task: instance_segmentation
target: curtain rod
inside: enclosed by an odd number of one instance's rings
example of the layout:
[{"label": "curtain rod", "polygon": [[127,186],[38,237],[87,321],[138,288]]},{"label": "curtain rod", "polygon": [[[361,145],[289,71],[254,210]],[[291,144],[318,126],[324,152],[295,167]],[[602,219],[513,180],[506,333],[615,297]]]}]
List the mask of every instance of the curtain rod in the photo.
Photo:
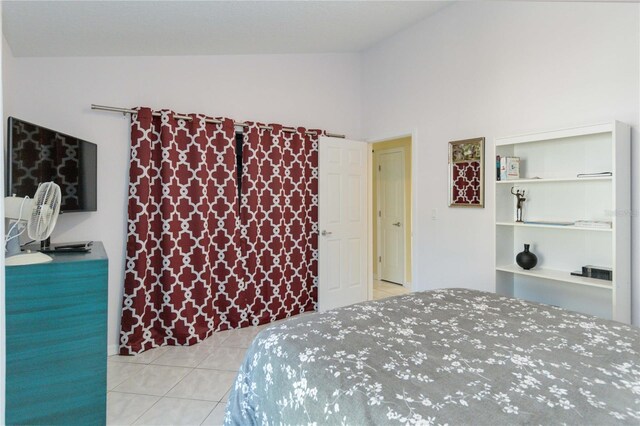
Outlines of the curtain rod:
[{"label": "curtain rod", "polygon": [[[138,112],[136,110],[125,108],[100,105],[95,104],[91,104],[91,110],[98,110],[114,112],[119,112],[125,114],[135,114]],[[325,135],[329,137],[341,138],[345,138],[345,135],[336,134],[325,132]],[[189,116],[177,115],[177,114],[173,116],[177,119],[181,119],[190,121],[193,119]],[[205,121],[206,122],[217,124],[223,123],[219,120],[206,118]],[[249,125],[244,122],[234,122],[234,126],[242,127],[246,127]],[[293,128],[283,127],[282,130],[286,132],[296,132],[297,130]],[[272,128],[268,126],[260,126],[261,129],[265,129],[272,130]],[[306,134],[316,135],[316,132],[311,132],[307,131]],[[160,116],[160,113],[153,113],[152,115],[156,116]]]}]

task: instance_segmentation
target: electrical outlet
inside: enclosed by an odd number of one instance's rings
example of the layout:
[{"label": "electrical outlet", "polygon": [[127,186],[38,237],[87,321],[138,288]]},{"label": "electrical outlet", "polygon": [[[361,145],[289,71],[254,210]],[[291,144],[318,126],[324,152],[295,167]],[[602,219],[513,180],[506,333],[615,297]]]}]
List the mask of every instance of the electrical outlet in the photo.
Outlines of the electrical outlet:
[{"label": "electrical outlet", "polygon": [[436,208],[433,208],[431,212],[431,217],[433,221],[437,220],[438,212]]}]

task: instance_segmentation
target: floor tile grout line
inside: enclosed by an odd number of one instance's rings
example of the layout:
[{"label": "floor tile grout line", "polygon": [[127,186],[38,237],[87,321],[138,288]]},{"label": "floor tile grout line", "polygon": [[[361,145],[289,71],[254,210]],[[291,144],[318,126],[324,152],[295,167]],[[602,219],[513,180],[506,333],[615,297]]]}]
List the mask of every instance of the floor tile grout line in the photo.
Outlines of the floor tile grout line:
[{"label": "floor tile grout line", "polygon": [[195,368],[191,368],[189,372],[186,374],[177,382],[165,393],[163,397],[167,397],[168,393],[172,390],[188,376],[195,370]]},{"label": "floor tile grout line", "polygon": [[197,364],[195,368],[199,368],[199,366],[203,363],[211,356],[215,353],[218,348],[216,348],[208,355],[202,360]]},{"label": "floor tile grout line", "polygon": [[115,393],[131,395],[137,395],[154,397],[158,398],[162,398],[163,396],[158,395],[154,395],[143,393],[128,392],[120,391],[110,391],[110,393]]},{"label": "floor tile grout line", "polygon": [[193,368],[199,370],[215,371],[228,372],[232,372],[237,374],[239,370],[239,368],[235,370],[224,369],[216,368],[198,367]]},{"label": "floor tile grout line", "polygon": [[[153,395],[145,393],[117,390],[116,388],[121,385],[125,382],[134,377],[127,377],[121,382],[116,385],[111,389],[107,389],[107,392],[126,393],[131,394],[153,396],[158,396],[163,397],[168,395],[168,393],[180,383],[190,374],[195,370],[214,371],[224,372],[237,374],[239,370],[237,368],[236,370],[216,368],[198,367],[200,366],[192,367],[179,366],[163,365],[155,364],[151,364],[147,367],[153,367],[157,366],[162,367],[177,368],[188,369],[189,371],[173,386],[163,395]],[[142,372],[139,372],[133,376],[136,376]]]},{"label": "floor tile grout line", "polygon": [[213,400],[200,399],[194,398],[179,397],[175,396],[170,396],[166,395],[158,398],[165,399],[175,399],[191,401],[204,402],[213,403],[217,405],[218,404],[222,402],[222,400],[217,401]]},{"label": "floor tile grout line", "polygon": [[129,424],[131,425],[135,425],[136,422],[141,419],[144,414],[145,414],[161,401],[163,397],[161,395],[160,397],[156,396],[158,399],[155,403],[151,405],[148,409],[143,412],[134,420]]},{"label": "floor tile grout line", "polygon": [[115,388],[116,388],[122,384],[127,380],[130,378],[128,377],[126,378],[116,385],[111,388],[112,389],[107,388],[107,392],[110,392],[115,390]]},{"label": "floor tile grout line", "polygon": [[[122,384],[130,378],[128,375],[124,379],[114,386],[110,390],[108,386],[107,387],[107,391],[113,391],[114,389]],[[108,373],[108,365],[107,367],[107,375]],[[141,364],[136,364],[139,365],[143,365]],[[122,363],[120,364],[124,364],[126,363]],[[139,371],[138,373],[140,373]],[[144,370],[144,367],[143,368]]]},{"label": "floor tile grout line", "polygon": [[[209,411],[200,424],[201,425],[206,420],[216,407],[222,403],[226,404],[228,402],[223,402],[222,400],[216,401],[206,400],[200,399],[188,398],[169,396],[166,394],[162,396],[155,395],[137,394],[132,395],[142,395],[154,397],[158,398],[158,400],[136,418],[130,425],[133,425],[149,411],[165,398],[193,401],[212,403],[214,404],[213,408]],[[224,392],[223,399],[226,394]],[[232,385],[227,392],[231,389]],[[131,392],[126,394],[132,394]],[[121,393],[126,393],[124,392],[118,392]],[[167,393],[171,391],[169,390]]]},{"label": "floor tile grout line", "polygon": [[204,423],[217,407],[220,403],[219,401],[204,418],[200,424],[200,426],[202,426]]},{"label": "floor tile grout line", "polygon": [[[164,367],[169,367],[188,368],[197,368],[197,366],[191,366],[181,365],[173,364],[175,365],[169,364],[151,364],[149,365]],[[203,361],[201,361],[196,365],[198,365]],[[206,356],[205,359],[207,358]]]},{"label": "floor tile grout line", "polygon": [[[156,396],[163,397],[179,383],[196,368],[184,367],[173,367],[176,368],[183,368],[191,370],[183,376],[183,377],[179,379],[177,383],[173,386],[164,394],[159,396],[160,395],[149,395],[150,396]],[[143,395],[147,395],[149,394],[145,394],[132,392],[126,392],[116,391],[117,392],[135,394]],[[134,377],[130,377],[125,380],[126,381],[131,379]],[[153,367],[154,365],[149,364],[148,367]],[[122,383],[118,385],[119,387]],[[167,366],[163,366],[161,367],[165,367]],[[115,391],[115,387],[114,390]]]},{"label": "floor tile grout line", "polygon": [[[211,353],[200,362],[195,368],[198,368],[212,370],[220,370],[220,369],[211,368],[201,367],[202,364],[212,355],[214,355],[214,353]],[[227,348],[230,349],[244,349],[243,359],[246,354],[246,350],[247,352],[248,348]],[[223,371],[232,371],[230,370],[221,370]],[[236,370],[235,370],[236,372],[238,371]]]},{"label": "floor tile grout line", "polygon": [[184,376],[172,387],[163,395],[161,396],[153,395],[159,398],[158,399],[158,400],[153,404],[132,422],[131,425],[133,425],[145,414],[155,406],[164,398],[167,396],[168,392],[169,392],[179,383],[188,375],[190,374],[192,370],[194,370],[192,367],[191,371]]},{"label": "floor tile grout line", "polygon": [[144,365],[148,365],[151,363],[142,362],[130,361],[118,360],[114,359],[109,361],[120,364],[131,364]]}]

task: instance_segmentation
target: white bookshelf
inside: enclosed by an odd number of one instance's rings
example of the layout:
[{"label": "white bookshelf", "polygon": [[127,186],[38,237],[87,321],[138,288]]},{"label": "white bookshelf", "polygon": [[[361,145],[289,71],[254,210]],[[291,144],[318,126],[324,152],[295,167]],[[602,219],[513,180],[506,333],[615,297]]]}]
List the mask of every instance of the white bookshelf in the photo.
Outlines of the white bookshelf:
[{"label": "white bookshelf", "polygon": [[[630,126],[616,121],[610,123],[500,138],[495,141],[496,155],[521,157],[520,180],[495,181],[496,293],[554,305],[627,323],[630,318]],[[524,221],[563,222],[574,222],[578,220],[612,221],[611,229],[545,224],[515,223],[516,199],[510,192],[512,186],[525,191]],[[583,265],[610,266],[613,270],[613,282],[571,275],[572,271],[580,270]],[[538,266],[528,271],[521,268],[515,263],[516,254],[521,252],[525,243],[531,245],[531,251],[538,256]],[[577,178],[578,173],[612,172],[612,176]]]}]

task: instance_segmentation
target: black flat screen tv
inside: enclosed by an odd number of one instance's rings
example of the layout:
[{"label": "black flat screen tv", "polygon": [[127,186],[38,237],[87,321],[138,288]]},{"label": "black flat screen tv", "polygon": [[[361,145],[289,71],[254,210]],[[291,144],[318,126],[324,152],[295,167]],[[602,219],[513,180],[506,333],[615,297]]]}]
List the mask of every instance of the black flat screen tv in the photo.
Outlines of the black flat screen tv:
[{"label": "black flat screen tv", "polygon": [[61,212],[73,212],[96,211],[97,207],[97,145],[93,143],[9,116],[8,123],[8,139],[6,195],[26,196],[33,197],[40,182],[53,181],[60,186],[62,195]]}]

